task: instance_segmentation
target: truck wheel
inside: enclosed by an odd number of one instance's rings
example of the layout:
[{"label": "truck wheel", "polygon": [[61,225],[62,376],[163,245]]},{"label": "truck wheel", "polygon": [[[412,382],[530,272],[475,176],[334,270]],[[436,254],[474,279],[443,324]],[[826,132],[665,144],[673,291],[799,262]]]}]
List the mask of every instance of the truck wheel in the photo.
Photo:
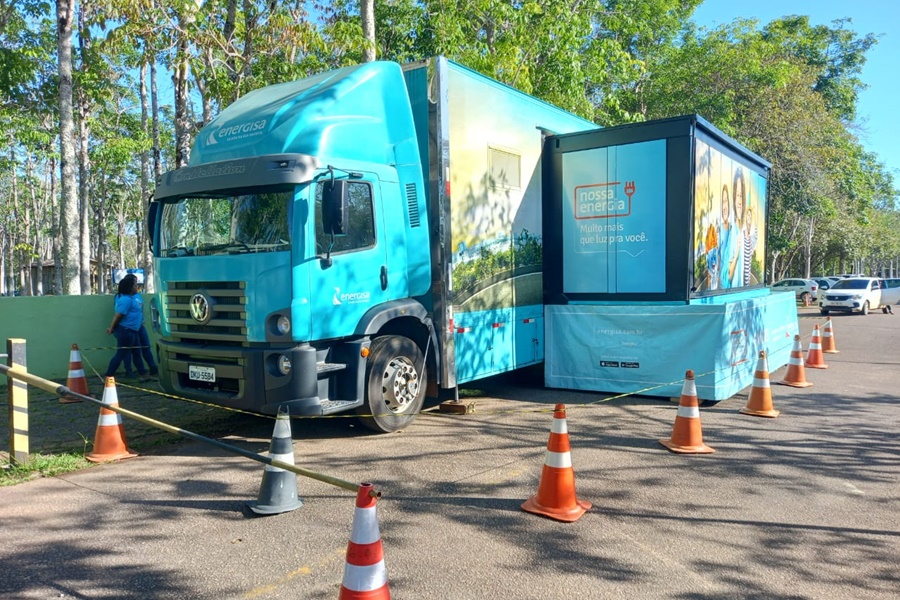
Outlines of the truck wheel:
[{"label": "truck wheel", "polygon": [[366,363],[365,402],[357,411],[364,425],[376,431],[387,433],[400,430],[409,425],[421,409],[424,401],[427,380],[422,355],[417,345],[409,339],[401,336],[383,336],[375,339],[370,346],[370,352]]},{"label": "truck wheel", "polygon": [[865,301],[861,308],[860,313],[862,316],[868,315],[869,311],[869,302]]}]

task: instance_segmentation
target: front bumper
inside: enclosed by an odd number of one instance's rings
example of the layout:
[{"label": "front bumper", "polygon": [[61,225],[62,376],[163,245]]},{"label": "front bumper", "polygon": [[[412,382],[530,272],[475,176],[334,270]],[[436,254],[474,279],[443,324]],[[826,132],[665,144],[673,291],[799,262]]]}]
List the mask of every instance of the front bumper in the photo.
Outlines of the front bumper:
[{"label": "front bumper", "polygon": [[[275,415],[280,405],[287,404],[292,415],[322,415],[322,405],[319,397],[315,349],[307,345],[279,349],[218,346],[202,347],[159,340],[159,371],[161,387],[170,394],[246,411]],[[215,372],[215,382],[196,381],[190,378],[190,366],[213,368]],[[277,358],[284,354],[291,358],[291,372],[284,376],[277,370]]]},{"label": "front bumper", "polygon": [[819,308],[832,311],[843,311],[848,312],[861,311],[863,300],[848,299],[842,300],[830,300],[824,299],[819,302]]}]

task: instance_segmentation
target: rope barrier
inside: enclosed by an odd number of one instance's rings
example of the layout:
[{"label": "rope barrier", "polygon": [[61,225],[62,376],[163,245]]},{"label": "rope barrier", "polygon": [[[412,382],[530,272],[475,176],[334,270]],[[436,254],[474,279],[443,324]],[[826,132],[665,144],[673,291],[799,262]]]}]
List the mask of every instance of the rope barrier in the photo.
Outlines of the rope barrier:
[{"label": "rope barrier", "polygon": [[[100,400],[72,391],[67,387],[39,377],[21,369],[0,364],[0,373],[61,397],[67,396],[90,402],[147,425],[196,441],[211,445],[229,452],[309,478],[354,492],[358,491],[359,485],[319,473],[288,463],[239,448],[168,424],[134,412],[113,404],[107,404]],[[369,494],[379,498],[382,493],[374,490]]]},{"label": "rope barrier", "polygon": [[[274,420],[275,416],[221,405],[184,397],[142,387],[121,383],[117,380],[117,386],[140,391],[164,398],[186,402],[219,410]],[[572,405],[571,409],[584,408],[624,398],[640,395],[680,383],[684,379],[678,379],[673,381],[660,383],[634,391],[621,393],[613,396],[578,405]],[[393,413],[371,414],[363,414],[354,412],[329,415],[290,415],[291,420],[348,419],[386,417],[393,416]],[[546,407],[534,409],[509,409],[490,411],[478,411],[478,415],[505,414],[513,414],[517,413],[528,414],[552,412],[555,404],[550,402]],[[729,366],[696,375],[696,380],[717,373],[731,370],[739,364],[751,362],[751,357],[747,357]],[[82,349],[82,357],[87,365],[98,379],[104,380],[103,376],[96,369],[85,354],[84,350],[103,349],[109,348],[96,348]],[[790,342],[767,352],[770,354],[792,348],[793,342],[791,337]],[[420,415],[435,417],[457,416],[458,415],[422,411]]]}]

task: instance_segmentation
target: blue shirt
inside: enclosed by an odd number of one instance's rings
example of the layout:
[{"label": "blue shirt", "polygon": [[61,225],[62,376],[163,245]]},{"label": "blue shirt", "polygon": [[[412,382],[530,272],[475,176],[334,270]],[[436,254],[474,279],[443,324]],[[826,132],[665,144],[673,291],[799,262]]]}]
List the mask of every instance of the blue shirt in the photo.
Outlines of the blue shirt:
[{"label": "blue shirt", "polygon": [[143,301],[140,294],[129,295],[121,294],[117,294],[115,301],[115,312],[124,315],[118,325],[137,332],[143,324]]}]

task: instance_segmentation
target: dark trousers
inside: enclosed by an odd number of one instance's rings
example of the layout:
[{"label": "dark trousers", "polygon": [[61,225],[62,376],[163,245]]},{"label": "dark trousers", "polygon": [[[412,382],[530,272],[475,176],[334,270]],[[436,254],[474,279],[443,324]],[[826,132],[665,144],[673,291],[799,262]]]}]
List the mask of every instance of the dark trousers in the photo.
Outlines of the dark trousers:
[{"label": "dark trousers", "polygon": [[117,326],[113,333],[117,340],[117,349],[115,354],[111,360],[106,371],[105,377],[112,377],[122,363],[124,363],[126,376],[134,377],[132,362],[142,376],[147,373],[146,372],[141,355],[139,331],[132,330],[121,326]]},{"label": "dark trousers", "polygon": [[149,373],[152,375],[156,375],[158,371],[157,365],[154,359],[148,332],[145,326],[142,324],[140,329],[138,332],[141,355],[148,365],[149,367]]}]

